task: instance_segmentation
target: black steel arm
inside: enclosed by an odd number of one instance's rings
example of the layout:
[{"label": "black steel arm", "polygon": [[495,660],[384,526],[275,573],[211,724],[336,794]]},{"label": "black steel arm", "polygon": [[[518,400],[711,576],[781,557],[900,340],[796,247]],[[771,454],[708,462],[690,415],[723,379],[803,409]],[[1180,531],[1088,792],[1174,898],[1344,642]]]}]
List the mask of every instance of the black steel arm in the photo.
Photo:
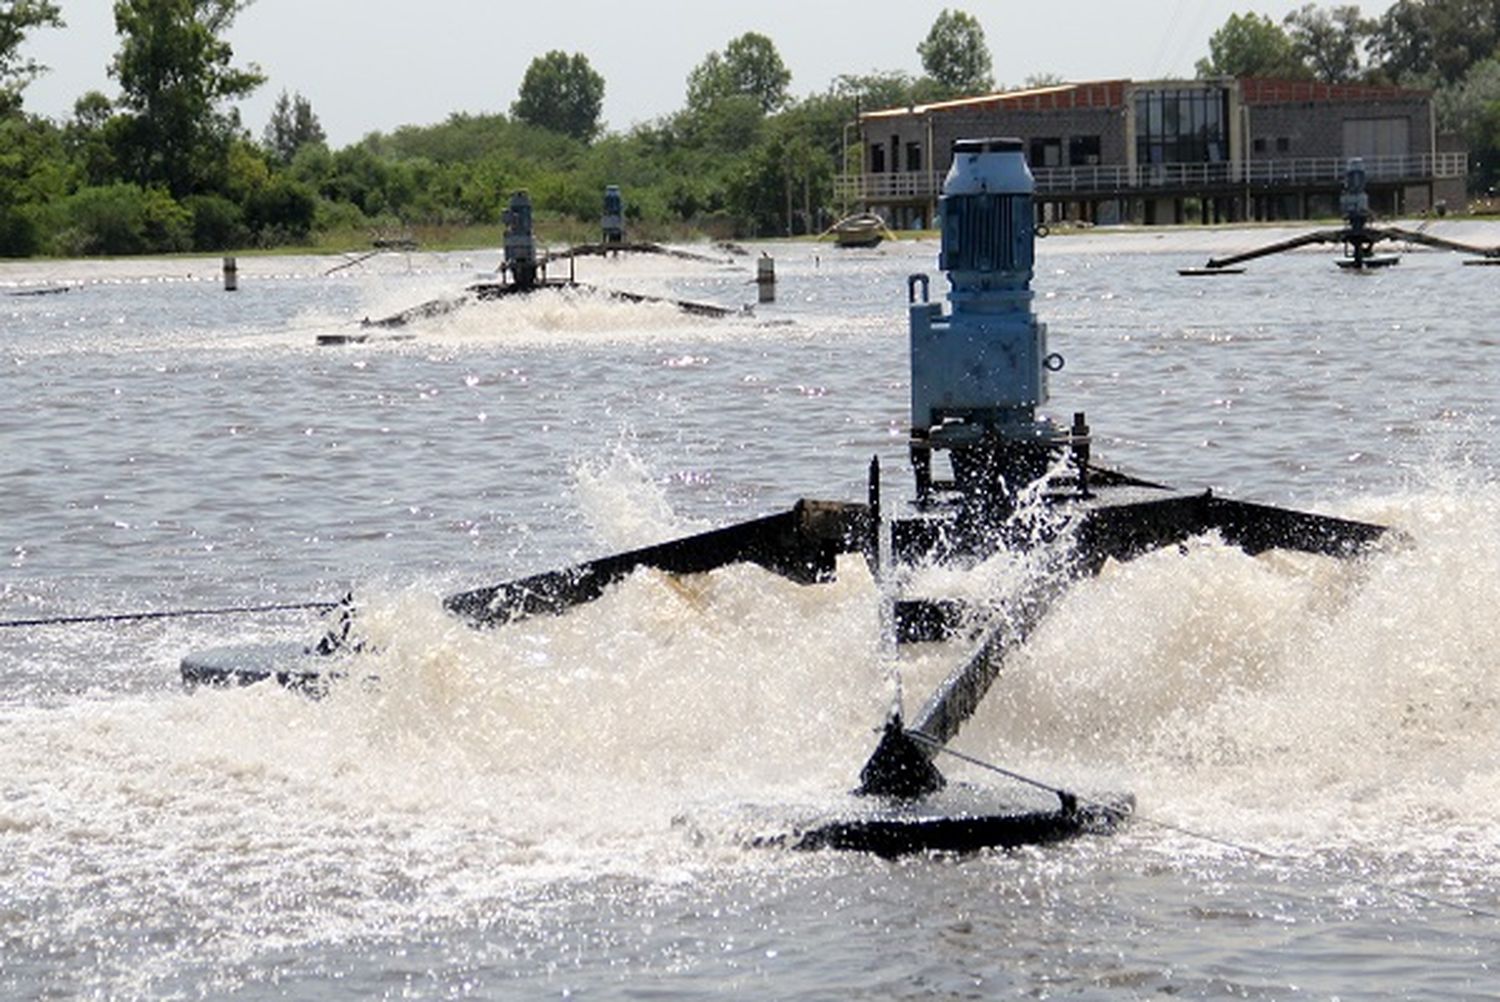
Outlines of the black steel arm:
[{"label": "black steel arm", "polygon": [[1164,499],[1098,507],[1084,512],[1074,542],[1082,567],[1093,572],[1108,559],[1126,560],[1145,552],[1181,542],[1210,531],[1218,530],[1227,542],[1253,555],[1276,547],[1333,556],[1352,556],[1387,532],[1384,526],[1272,506],[1216,497],[1210,491],[1194,495],[1180,495]]},{"label": "black steel arm", "polygon": [[1489,258],[1500,257],[1500,247],[1482,247],[1451,240],[1417,231],[1408,230],[1396,227],[1372,228],[1370,232],[1379,234],[1387,239],[1402,240],[1441,249],[1467,253]]},{"label": "black steel arm", "polygon": [[[634,304],[647,303],[664,303],[674,306],[686,314],[705,317],[722,318],[742,314],[747,310],[728,308],[712,304],[654,296],[614,289],[597,289],[595,290],[615,300]],[[579,286],[585,288],[597,288],[590,286]]]},{"label": "black steel arm", "polygon": [[1211,258],[1205,265],[1209,268],[1223,268],[1257,258],[1287,251],[1303,246],[1319,243],[1340,243],[1344,241],[1348,230],[1325,230],[1316,231],[1249,251],[1222,258]]},{"label": "black steel arm", "polygon": [[478,626],[495,626],[541,613],[556,614],[597,599],[609,587],[643,566],[678,574],[699,573],[741,562],[752,562],[801,584],[831,580],[839,554],[863,549],[868,533],[868,507],[862,504],[803,500],[788,511],[540,574],[451,596],[443,601],[446,609]]}]

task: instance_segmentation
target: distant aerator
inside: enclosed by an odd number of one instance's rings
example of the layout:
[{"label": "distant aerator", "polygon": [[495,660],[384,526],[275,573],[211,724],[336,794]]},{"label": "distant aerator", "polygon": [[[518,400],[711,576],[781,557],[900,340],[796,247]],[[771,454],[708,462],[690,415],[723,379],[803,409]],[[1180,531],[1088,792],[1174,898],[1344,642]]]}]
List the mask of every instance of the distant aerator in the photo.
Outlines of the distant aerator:
[{"label": "distant aerator", "polygon": [[1500,258],[1500,247],[1485,248],[1394,226],[1372,226],[1364,163],[1360,157],[1348,162],[1340,203],[1345,222],[1343,228],[1315,231],[1228,257],[1210,259],[1203,268],[1182,268],[1178,274],[1189,276],[1238,273],[1241,269],[1233,267],[1247,261],[1313,244],[1342,244],[1345,256],[1336,262],[1341,269],[1361,271],[1395,265],[1400,259],[1395,254],[1377,255],[1373,250],[1375,244],[1382,241],[1401,241],[1475,255],[1482,260]]}]

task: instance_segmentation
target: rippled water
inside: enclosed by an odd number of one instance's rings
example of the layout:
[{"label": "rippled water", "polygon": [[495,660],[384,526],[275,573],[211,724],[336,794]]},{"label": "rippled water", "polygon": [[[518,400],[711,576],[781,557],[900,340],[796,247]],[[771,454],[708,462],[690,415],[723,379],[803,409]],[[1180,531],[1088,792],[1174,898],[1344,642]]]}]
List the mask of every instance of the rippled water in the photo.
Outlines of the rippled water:
[{"label": "rippled water", "polygon": [[[1500,930],[1500,500],[1490,448],[1500,372],[1493,308],[1500,271],[1420,252],[1383,274],[1344,275],[1317,251],[1254,262],[1245,276],[1182,280],[1175,269],[1285,233],[1191,231],[1057,237],[1040,247],[1037,306],[1068,366],[1053,379],[1053,412],[1088,411],[1101,461],[1157,480],[1391,523],[1407,538],[1355,564],[1277,552],[1253,559],[1206,540],[1109,569],[1061,602],[956,746],[1061,784],[1135,791],[1144,819],[1117,836],[1031,851],[901,862],[746,847],[749,838],[844,804],[891,692],[880,662],[875,587],[856,559],[831,587],[801,588],[745,566],[682,582],[642,573],[575,615],[477,634],[441,614],[440,595],[820,497],[859,500],[871,453],[905,491],[905,275],[934,269],[931,243],[850,252],[775,244],[780,302],[722,322],[584,293],[473,307],[417,327],[415,340],[319,349],[315,337],[456,289],[490,259],[394,254],[327,276],[336,259],[242,259],[238,294],[221,292],[213,260],[0,264],[0,618],[361,597],[379,685],[350,685],[315,703],[270,687],[185,695],[176,682],[182,653],[221,642],[310,638],[320,625],[303,614],[0,631],[0,995],[8,997],[426,997],[765,998],[1494,997]],[[606,286],[735,306],[754,299],[753,263],[661,259],[580,262],[580,278]],[[961,652],[918,654],[907,669],[910,700]],[[1497,227],[1449,223],[1448,236],[1493,244]],[[992,776],[949,763],[949,777],[995,786]]]}]

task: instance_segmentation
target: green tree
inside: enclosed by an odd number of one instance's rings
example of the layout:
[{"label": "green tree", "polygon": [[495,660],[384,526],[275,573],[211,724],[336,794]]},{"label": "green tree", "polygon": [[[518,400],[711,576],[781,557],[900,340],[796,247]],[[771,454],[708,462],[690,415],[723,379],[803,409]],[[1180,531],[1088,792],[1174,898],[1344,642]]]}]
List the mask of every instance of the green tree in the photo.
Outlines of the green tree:
[{"label": "green tree", "polygon": [[1298,79],[1310,76],[1310,71],[1293,50],[1292,41],[1283,28],[1265,15],[1248,13],[1232,16],[1209,37],[1209,57],[1196,62],[1196,74],[1201,79],[1216,77],[1265,77]]},{"label": "green tree", "polygon": [[727,98],[741,96],[752,98],[762,114],[771,114],[786,105],[791,77],[774,44],[767,36],[753,32],[748,32],[730,41],[722,53],[712,51],[690,74],[688,80],[687,103],[691,111],[700,112]]},{"label": "green tree", "polygon": [[808,96],[765,122],[762,136],[753,149],[735,158],[726,173],[725,204],[733,216],[737,234],[769,236],[817,232],[832,223],[833,179],[844,151],[845,126],[855,109],[854,99],[834,87],[825,93]]},{"label": "green tree", "polygon": [[1062,76],[1053,72],[1045,71],[1027,75],[1023,82],[1024,87],[1028,89],[1052,87],[1059,86],[1066,82]]},{"label": "green tree", "polygon": [[49,0],[0,0],[0,115],[10,114],[20,108],[22,90],[46,68],[32,60],[21,56],[20,49],[29,31],[38,27],[63,27],[64,23],[57,5]]},{"label": "green tree", "polygon": [[226,250],[244,245],[250,236],[244,225],[244,214],[239,205],[222,196],[213,194],[192,195],[182,201],[183,206],[192,216],[192,241],[194,249],[200,251],[213,251]]},{"label": "green tree", "polygon": [[83,188],[62,202],[59,207],[66,225],[56,236],[55,251],[72,255],[161,253],[188,250],[191,246],[193,221],[191,213],[160,189],[143,189],[133,184],[118,183],[108,186]]},{"label": "green tree", "polygon": [[254,232],[259,243],[265,246],[306,241],[313,225],[317,204],[317,194],[310,186],[295,180],[284,172],[270,178],[267,183],[255,190],[245,202],[244,222]]},{"label": "green tree", "polygon": [[1471,191],[1494,195],[1496,186],[1500,183],[1500,101],[1492,101],[1484,107],[1476,118],[1472,129],[1468,134],[1472,147],[1475,170],[1469,177],[1469,187]]},{"label": "green tree", "polygon": [[554,50],[532,60],[521,83],[518,97],[510,110],[514,117],[524,122],[572,137],[586,143],[592,140],[600,131],[600,118],[606,83],[582,54],[568,55],[562,51]]},{"label": "green tree", "polygon": [[1500,41],[1500,0],[1398,0],[1373,25],[1369,42],[1370,53],[1385,76],[1392,81],[1424,84],[1434,79],[1451,84],[1462,80],[1472,66],[1494,54]]},{"label": "green tree", "polygon": [[694,147],[729,155],[741,153],[751,148],[761,137],[766,117],[757,98],[747,94],[727,94],[699,108],[686,110],[676,121],[677,130],[685,142]]},{"label": "green tree", "polygon": [[1462,136],[1471,156],[1472,171],[1469,177],[1470,189],[1476,191],[1489,191],[1500,178],[1500,57],[1493,57],[1474,64],[1460,82],[1440,87],[1435,93],[1434,102],[1439,130]]},{"label": "green tree", "polygon": [[237,116],[222,109],[225,103],[251,94],[265,80],[255,65],[243,70],[232,66],[233,50],[223,36],[251,0],[115,0],[114,13],[121,46],[110,68],[122,91],[119,103],[125,117],[118,154],[122,167],[132,179],[146,187],[160,185],[179,196],[211,187],[233,136],[239,131]]},{"label": "green tree", "polygon": [[1361,53],[1373,29],[1373,23],[1362,17],[1358,5],[1338,5],[1330,10],[1309,3],[1287,15],[1284,20],[1293,55],[1310,69],[1316,78],[1327,83],[1347,83],[1359,77],[1362,66]]},{"label": "green tree", "polygon": [[957,96],[993,91],[992,61],[982,28],[977,19],[965,12],[945,8],[937,17],[925,39],[916,47],[926,74],[947,91]]},{"label": "green tree", "polygon": [[1385,77],[1393,82],[1401,82],[1429,73],[1433,68],[1433,40],[1430,33],[1425,5],[1407,0],[1398,0],[1376,21],[1369,44],[1371,55]]},{"label": "green tree", "polygon": [[97,186],[108,184],[117,174],[116,166],[110,136],[113,105],[109,98],[99,91],[89,91],[75,101],[72,116],[64,126],[64,141],[70,160],[82,170],[86,184]]},{"label": "green tree", "polygon": [[303,146],[311,144],[322,144],[326,142],[326,135],[313,109],[310,101],[299,93],[293,96],[283,89],[277,100],[263,135],[263,144],[277,163],[283,166],[289,165]]},{"label": "green tree", "polygon": [[21,114],[0,116],[0,257],[29,255],[39,250],[45,233],[41,221],[49,206],[65,195],[77,179],[67,163],[60,130],[45,119]]},{"label": "green tree", "polygon": [[906,106],[914,103],[912,99],[915,82],[911,75],[901,71],[879,71],[868,74],[844,74],[835,78],[832,87],[832,93],[858,103],[857,111],[871,111]]},{"label": "green tree", "polygon": [[1490,105],[1500,103],[1500,58],[1493,57],[1474,64],[1464,78],[1456,84],[1440,88],[1433,96],[1439,130],[1469,135]]}]

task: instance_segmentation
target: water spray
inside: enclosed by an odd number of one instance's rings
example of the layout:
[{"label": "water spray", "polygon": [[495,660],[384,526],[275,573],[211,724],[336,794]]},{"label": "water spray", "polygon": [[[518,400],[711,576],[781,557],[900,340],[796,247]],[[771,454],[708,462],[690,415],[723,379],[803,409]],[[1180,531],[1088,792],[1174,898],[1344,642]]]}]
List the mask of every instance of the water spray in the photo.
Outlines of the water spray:
[{"label": "water spray", "polygon": [[[842,554],[865,554],[879,587],[882,661],[889,657],[896,699],[860,779],[861,797],[847,814],[802,832],[792,844],[865,850],[882,855],[1045,842],[1099,830],[1120,819],[1122,810],[1097,811],[1099,801],[1054,788],[1060,804],[1050,811],[1026,810],[1004,800],[976,815],[972,800],[957,799],[933,761],[970,718],[1000,675],[1009,652],[1024,644],[1073,582],[1105,565],[1211,532],[1251,554],[1278,547],[1343,557],[1363,552],[1386,532],[1382,526],[1176,490],[1097,465],[1085,414],[1061,427],[1039,411],[1048,401],[1048,377],[1064,363],[1047,345],[1047,328],[1032,311],[1035,240],[1042,234],[1033,200],[1034,184],[1017,139],[959,140],[940,200],[942,246],[938,261],[949,282],[945,305],[931,302],[929,277],[915,274],[907,283],[912,391],[909,453],[915,482],[914,503],[895,514],[882,502],[879,464],[871,464],[869,497],[862,503],[801,499],[791,509],[671,541],[463,592],[443,601],[446,611],[475,627],[493,628],[531,616],[560,614],[597,598],[634,571],[645,566],[674,574],[698,574],[747,561],[806,586],[833,579]],[[221,648],[184,657],[181,671],[188,684],[351,676],[347,661],[360,651],[357,613],[349,610],[317,644]],[[942,562],[969,569],[1002,552],[1022,571],[972,607],[960,598],[901,598],[902,568]],[[898,666],[888,636],[896,642],[945,641],[957,649],[954,668],[905,723]],[[515,284],[540,282],[528,200],[518,193],[507,216],[506,266]],[[934,459],[946,459],[951,471],[945,476]]]}]

